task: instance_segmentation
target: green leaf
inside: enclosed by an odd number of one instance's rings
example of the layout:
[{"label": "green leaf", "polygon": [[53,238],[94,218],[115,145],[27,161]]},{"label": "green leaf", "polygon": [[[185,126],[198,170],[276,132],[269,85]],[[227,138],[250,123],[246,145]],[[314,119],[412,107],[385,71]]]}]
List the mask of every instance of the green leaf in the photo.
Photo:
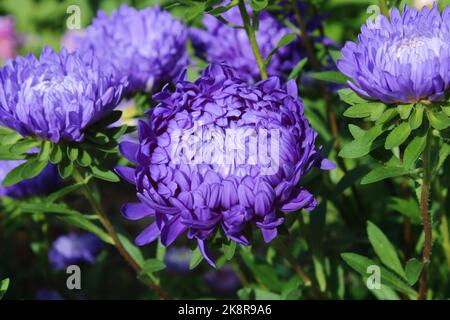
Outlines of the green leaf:
[{"label": "green leaf", "polygon": [[99,179],[111,182],[119,182],[120,180],[118,176],[112,171],[111,170],[107,170],[93,166],[91,168],[93,176]]},{"label": "green leaf", "polygon": [[402,167],[393,167],[381,166],[372,170],[362,178],[361,183],[362,184],[369,184],[383,180],[389,178],[397,177],[405,175],[412,173],[412,170],[407,169]]},{"label": "green leaf", "polygon": [[422,106],[416,106],[414,109],[414,110],[409,118],[409,124],[412,130],[414,130],[418,128],[422,125],[423,121],[423,117],[424,109]]},{"label": "green leaf", "polygon": [[406,104],[404,105],[399,105],[397,106],[397,110],[399,114],[401,119],[404,120],[408,119],[412,112],[414,108],[414,104]]},{"label": "green leaf", "polygon": [[138,265],[142,267],[144,266],[144,262],[145,260],[140,249],[129,240],[128,237],[120,233],[118,233],[118,237],[120,241],[125,249],[130,255],[138,264]]},{"label": "green leaf", "polygon": [[355,92],[349,88],[345,88],[338,91],[338,94],[341,100],[346,103],[351,105],[368,103],[369,101],[365,99],[360,96]]},{"label": "green leaf", "polygon": [[450,154],[450,145],[445,143],[441,146],[439,153],[438,159],[438,163],[435,169],[437,171],[444,165],[445,161]]},{"label": "green leaf", "polygon": [[67,158],[63,158],[61,162],[58,163],[58,171],[61,177],[64,179],[68,178],[73,173],[74,167],[74,163],[72,162]]},{"label": "green leaf", "polygon": [[409,284],[412,286],[417,282],[424,266],[424,264],[416,259],[414,258],[408,261],[406,265],[405,272],[406,270],[406,278]]},{"label": "green leaf", "polygon": [[366,131],[359,127],[355,125],[349,123],[348,128],[352,136],[355,140],[362,138],[366,132]]},{"label": "green leaf", "polygon": [[165,269],[166,267],[166,265],[161,261],[157,259],[149,259],[145,261],[142,268],[141,275],[149,275],[154,273]]},{"label": "green leaf", "polygon": [[234,256],[236,248],[236,242],[232,241],[231,240],[228,244],[226,243],[225,243],[222,245],[223,251],[225,257],[228,261],[232,259]]},{"label": "green leaf", "polygon": [[267,67],[270,63],[272,57],[276,52],[278,49],[289,44],[293,42],[297,37],[295,34],[291,33],[292,34],[287,34],[282,37],[279,41],[276,47],[273,49],[271,51],[264,61],[264,65]]},{"label": "green leaf", "polygon": [[49,163],[46,161],[40,161],[36,158],[34,158],[26,162],[22,170],[21,171],[21,175],[23,179],[30,179],[39,175],[42,171],[47,165]]},{"label": "green leaf", "polygon": [[14,144],[9,147],[9,151],[14,154],[21,154],[25,153],[31,149],[39,145],[39,143],[38,141],[30,140],[22,140]]},{"label": "green leaf", "polygon": [[47,201],[51,203],[56,201],[57,200],[62,198],[68,194],[69,194],[79,189],[83,186],[83,183],[78,183],[76,184],[70,185],[63,188],[51,194],[47,197]]},{"label": "green leaf", "polygon": [[411,133],[411,129],[408,123],[407,122],[403,122],[398,126],[393,129],[389,134],[386,139],[385,145],[385,149],[389,150],[394,148],[400,145],[404,142],[405,142]]},{"label": "green leaf", "polygon": [[63,154],[61,147],[62,146],[55,144],[50,154],[50,162],[54,164],[59,164],[57,163],[61,162]]},{"label": "green leaf", "polygon": [[396,118],[398,114],[398,112],[396,108],[390,108],[386,110],[385,110],[381,116],[377,119],[375,123],[378,125],[382,125]]},{"label": "green leaf", "polygon": [[[356,271],[362,275],[365,280],[366,280],[368,276],[367,269],[370,266],[379,266],[376,262],[366,257],[357,254],[351,253],[344,253],[340,255],[346,263]],[[415,296],[418,294],[404,282],[388,270],[386,268],[380,267],[381,279],[382,284],[383,284],[407,295]]]},{"label": "green leaf", "polygon": [[394,247],[386,236],[376,225],[369,221],[368,220],[367,227],[367,231],[369,240],[375,252],[383,264],[395,272],[404,279],[406,279],[406,275],[399,258],[396,252]]},{"label": "green leaf", "polygon": [[10,283],[10,279],[9,278],[3,279],[5,280],[0,281],[0,301],[3,298],[8,288]]},{"label": "green leaf", "polygon": [[365,103],[361,104],[357,104],[350,107],[344,112],[344,116],[351,118],[365,118],[370,116],[372,121],[374,121],[379,118],[386,108],[386,105],[382,103]]},{"label": "green leaf", "polygon": [[49,160],[52,149],[52,144],[50,141],[46,140],[47,141],[43,141],[41,144],[39,155],[38,157],[39,161],[48,161]]},{"label": "green leaf", "polygon": [[197,247],[196,249],[192,251],[192,253],[190,263],[190,270],[192,270],[196,268],[200,263],[203,259],[203,256],[199,248]]},{"label": "green leaf", "polygon": [[297,79],[299,76],[304,67],[308,61],[308,58],[304,58],[297,63],[297,64],[292,70],[288,77],[288,80]]},{"label": "green leaf", "polygon": [[26,164],[26,161],[9,172],[5,178],[2,183],[3,186],[11,186],[23,180],[22,175],[22,171],[24,168]]},{"label": "green leaf", "polygon": [[396,197],[390,197],[387,203],[389,210],[393,210],[409,218],[410,218],[412,224],[417,225],[421,224],[421,218],[420,209],[418,204],[414,197],[411,197],[407,199],[403,199]]},{"label": "green leaf", "polygon": [[79,216],[72,215],[68,216],[59,216],[57,217],[65,222],[92,233],[96,234],[100,238],[105,242],[110,244],[113,245],[114,243],[112,239],[105,231],[95,224],[88,219],[83,216]]},{"label": "green leaf", "polygon": [[68,146],[67,149],[67,155],[71,162],[73,162],[77,160],[79,152],[79,149],[75,146]]},{"label": "green leaf", "polygon": [[425,148],[427,137],[427,133],[425,132],[419,135],[415,136],[412,140],[408,145],[405,150],[403,158],[403,163],[406,168],[410,169],[414,168],[414,166],[416,162],[424,150]]},{"label": "green leaf", "polygon": [[377,125],[365,132],[364,136],[349,143],[344,146],[338,156],[345,158],[358,158],[366,155],[373,150],[380,146],[380,142],[375,141],[385,130],[382,125]]},{"label": "green leaf", "polygon": [[346,84],[348,79],[346,76],[339,72],[333,71],[322,71],[324,72],[319,72],[311,73],[310,76],[315,79],[322,81],[340,84]]},{"label": "green leaf", "polygon": [[252,9],[256,12],[258,12],[264,9],[268,6],[269,1],[267,0],[251,0],[250,3]]},{"label": "green leaf", "polygon": [[450,118],[447,116],[442,112],[434,112],[427,110],[427,115],[428,119],[430,122],[431,126],[437,130],[443,130],[449,127],[450,125]]},{"label": "green leaf", "polygon": [[319,285],[319,288],[321,292],[325,292],[327,285],[327,283],[324,269],[323,264],[323,259],[321,259],[315,255],[313,255],[313,261],[315,276]]},{"label": "green leaf", "polygon": [[92,158],[88,151],[81,149],[80,148],[77,160],[77,162],[80,166],[85,167],[89,167],[92,163]]}]

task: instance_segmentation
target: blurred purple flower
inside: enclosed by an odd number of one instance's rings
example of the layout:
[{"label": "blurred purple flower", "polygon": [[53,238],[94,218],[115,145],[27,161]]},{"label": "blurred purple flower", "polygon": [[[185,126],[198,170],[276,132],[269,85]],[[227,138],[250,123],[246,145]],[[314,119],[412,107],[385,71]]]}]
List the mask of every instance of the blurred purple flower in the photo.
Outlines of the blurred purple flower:
[{"label": "blurred purple flower", "polygon": [[416,9],[405,6],[402,16],[397,8],[391,9],[390,22],[387,17],[380,15],[373,21],[369,20],[363,25],[357,42],[347,42],[342,51],[343,59],[338,61],[339,70],[352,79],[348,83],[353,90],[365,97],[382,101],[386,103],[412,103],[425,99],[434,101],[441,99],[450,88],[450,7],[446,7],[441,15],[436,5],[431,10],[426,7],[419,11]]},{"label": "blurred purple flower", "polygon": [[127,77],[129,81],[128,93],[143,90],[151,91],[152,88],[161,86],[175,79],[187,65],[188,59],[186,48],[187,36],[187,30],[183,23],[173,17],[169,12],[162,10],[157,6],[140,10],[128,6],[123,4],[119,9],[112,12],[111,16],[107,16],[103,11],[99,11],[97,16],[87,30],[86,36],[80,39],[79,50],[94,49],[96,56],[105,61],[111,62],[118,71],[118,78]]},{"label": "blurred purple flower", "polygon": [[240,280],[234,270],[228,265],[224,265],[220,270],[211,270],[205,273],[203,277],[208,286],[212,289],[214,293],[221,295],[229,295],[235,293],[237,289],[241,286]]},{"label": "blurred purple flower", "polygon": [[107,115],[117,106],[122,96],[123,86],[127,83],[114,81],[114,71],[111,66],[101,63],[93,57],[92,52],[87,52],[82,55],[75,53],[69,54],[64,48],[59,55],[48,47],[44,47],[39,59],[31,54],[8,61],[6,65],[0,69],[0,125],[14,129],[24,136],[38,136],[56,143],[61,140],[72,141],[81,141],[83,137],[83,130],[91,124]]},{"label": "blurred purple flower", "polygon": [[[275,76],[251,86],[237,77],[233,69],[225,65],[213,64],[206,69],[198,80],[192,83],[182,79],[176,84],[176,92],[170,92],[166,87],[153,98],[160,103],[152,111],[149,123],[139,122],[138,127],[139,144],[122,143],[120,149],[123,155],[135,164],[137,168],[119,167],[115,169],[124,180],[136,185],[139,202],[126,204],[121,210],[127,219],[136,220],[148,216],[154,217],[155,221],[136,238],[136,245],[145,245],[160,237],[163,245],[168,246],[174,242],[177,237],[186,231],[188,239],[196,239],[200,249],[209,263],[214,266],[206,251],[205,242],[219,226],[231,240],[246,245],[250,244],[243,231],[252,224],[260,229],[267,243],[277,236],[277,229],[284,221],[284,216],[276,211],[293,212],[303,209],[312,210],[317,204],[312,194],[298,184],[302,176],[315,166],[330,170],[334,165],[321,157],[315,146],[316,135],[304,115],[303,104],[299,98],[295,81],[290,81],[283,87]],[[262,132],[258,142],[259,160],[252,150],[246,150],[245,162],[240,151],[226,153],[224,141],[229,132],[257,134],[266,130],[265,139]],[[181,152],[181,160],[174,152],[179,152],[180,139],[191,147],[200,153]],[[189,136],[187,141],[179,133],[189,133],[203,127],[208,131],[199,138]],[[267,137],[272,139],[270,152],[274,154],[267,164],[262,163],[261,158],[268,154]],[[232,157],[225,162],[216,161],[216,157],[225,154]],[[206,157],[197,163],[198,155]],[[214,156],[206,159],[207,154]],[[279,152],[276,158],[277,147]]]},{"label": "blurred purple flower", "polygon": [[14,185],[6,187],[2,186],[1,184],[9,172],[24,162],[24,160],[0,160],[0,197],[5,196],[16,198],[21,198],[39,195],[45,195],[52,191],[59,185],[60,179],[57,169],[54,165],[48,164],[39,175],[31,179],[24,180]]},{"label": "blurred purple flower", "polygon": [[14,18],[9,16],[0,17],[0,62],[15,57],[17,53],[18,39],[15,29],[15,25]]},{"label": "blurred purple flower", "polygon": [[55,270],[61,270],[70,265],[77,265],[83,263],[88,263],[93,264],[95,261],[97,256],[103,248],[103,243],[99,237],[90,233],[77,234],[71,233],[72,234],[63,235],[57,238],[53,243],[48,256],[50,263]]},{"label": "blurred purple flower", "polygon": [[169,247],[166,252],[164,259],[164,263],[166,264],[167,270],[182,273],[186,273],[190,271],[191,250],[186,247]]},{"label": "blurred purple flower", "polygon": [[36,300],[63,300],[62,296],[56,291],[51,289],[41,289],[37,291],[36,296]]},{"label": "blurred purple flower", "polygon": [[75,29],[73,30],[69,30],[63,34],[62,38],[61,39],[61,46],[67,49],[67,51],[71,53],[78,49],[79,44],[86,35],[86,30],[84,29],[79,30]]},{"label": "blurred purple flower", "polygon": [[[260,79],[260,73],[249,41],[246,33],[244,29],[236,29],[226,25],[213,16],[209,15],[205,15],[202,22],[207,30],[195,28],[190,29],[190,37],[197,55],[209,62],[224,62],[233,67],[241,78],[249,83],[254,83]],[[277,45],[280,39],[285,35],[293,33],[290,29],[284,26],[274,18],[266,11],[261,11],[259,17],[259,28],[255,36],[264,60]],[[279,48],[273,56],[267,70],[269,76],[277,76],[282,77],[287,75],[304,56],[299,39],[286,46]],[[221,16],[229,22],[239,26],[243,25],[238,7],[233,7]]]}]

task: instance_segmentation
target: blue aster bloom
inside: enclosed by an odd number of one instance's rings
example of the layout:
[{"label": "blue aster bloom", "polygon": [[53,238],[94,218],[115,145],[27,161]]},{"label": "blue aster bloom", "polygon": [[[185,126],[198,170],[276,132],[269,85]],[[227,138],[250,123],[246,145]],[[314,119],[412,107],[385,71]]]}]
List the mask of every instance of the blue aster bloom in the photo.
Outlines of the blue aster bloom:
[{"label": "blue aster bloom", "polygon": [[46,195],[57,187],[61,181],[56,167],[50,164],[46,166],[42,172],[37,176],[33,178],[24,180],[14,185],[6,187],[2,186],[1,183],[10,171],[25,162],[24,160],[0,160],[0,196],[7,196],[15,198],[21,198],[40,195]]},{"label": "blue aster bloom", "polygon": [[149,122],[139,122],[138,127],[139,144],[125,142],[120,145],[121,154],[136,164],[136,168],[120,167],[115,170],[126,180],[136,185],[139,202],[126,204],[122,210],[126,218],[133,220],[154,216],[154,222],[136,238],[136,245],[145,245],[160,237],[163,244],[168,247],[184,232],[189,239],[196,239],[200,249],[210,264],[214,265],[207,252],[205,243],[219,227],[233,241],[246,245],[250,243],[245,234],[245,229],[253,225],[260,230],[267,243],[277,236],[277,229],[284,221],[284,213],[293,212],[303,209],[312,210],[316,205],[315,197],[299,184],[302,176],[315,166],[327,169],[333,168],[333,164],[321,157],[315,146],[316,134],[305,117],[303,103],[299,98],[295,81],[290,81],[284,87],[276,76],[252,85],[238,78],[233,68],[219,64],[213,64],[206,69],[198,80],[192,83],[181,78],[177,83],[175,92],[164,89],[153,98],[160,103],[151,111]]},{"label": "blue aster bloom", "polygon": [[436,4],[432,9],[425,7],[419,11],[414,8],[405,7],[402,15],[397,8],[391,9],[390,20],[386,16],[379,15],[375,21],[370,20],[362,27],[357,42],[347,42],[342,51],[343,58],[338,61],[339,70],[352,79],[348,83],[351,88],[364,97],[382,101],[386,103],[412,103],[422,100],[429,100],[433,101],[441,99],[450,88],[450,6],[441,14]]},{"label": "blue aster bloom", "polygon": [[167,270],[175,272],[184,273],[189,272],[190,270],[191,250],[186,247],[173,247],[168,248],[165,254],[164,258],[164,262],[167,268]]},{"label": "blue aster bloom", "polygon": [[46,46],[38,59],[31,54],[8,61],[5,66],[0,69],[0,125],[8,127],[17,131],[24,136],[36,136],[56,143],[61,140],[70,141],[81,141],[84,137],[83,130],[91,124],[105,117],[117,106],[122,96],[123,88],[127,83],[123,80],[119,81],[115,80],[114,69],[105,63],[100,63],[90,52],[86,52],[82,55],[75,53],[68,53],[64,48],[59,54]]},{"label": "blue aster bloom", "polygon": [[88,233],[79,234],[71,233],[72,234],[63,235],[56,239],[53,243],[48,255],[49,261],[52,267],[56,270],[64,269],[70,265],[78,265],[84,263],[94,264],[97,256],[103,248],[103,244],[100,238],[94,234]]},{"label": "blue aster bloom", "polygon": [[114,10],[110,16],[100,10],[97,16],[86,30],[86,34],[79,40],[78,48],[81,52],[91,48],[102,61],[107,61],[114,65],[118,73],[118,78],[127,77],[129,81],[128,93],[143,90],[149,91],[155,87],[161,86],[179,76],[180,72],[187,66],[188,58],[186,49],[187,37],[187,28],[180,21],[176,19],[168,12],[156,6],[139,10],[123,4],[118,10]]}]

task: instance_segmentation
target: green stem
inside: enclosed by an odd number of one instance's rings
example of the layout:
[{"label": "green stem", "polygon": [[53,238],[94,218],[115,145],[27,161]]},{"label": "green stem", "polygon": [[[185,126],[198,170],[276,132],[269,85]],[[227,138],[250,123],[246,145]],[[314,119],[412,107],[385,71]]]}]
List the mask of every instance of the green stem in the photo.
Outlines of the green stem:
[{"label": "green stem", "polygon": [[294,270],[302,280],[304,284],[304,285],[308,287],[312,285],[312,281],[309,276],[305,273],[302,266],[292,254],[287,246],[279,239],[276,242],[276,244],[282,254]]},{"label": "green stem", "polygon": [[389,10],[389,8],[387,4],[386,0],[378,0],[378,4],[381,10],[381,13],[387,17],[391,16],[390,15]]},{"label": "green stem", "polygon": [[445,205],[445,198],[442,193],[442,189],[438,179],[436,179],[435,188],[437,199],[439,203],[439,209],[441,221],[441,232],[443,240],[443,247],[449,269],[450,269],[450,243],[449,224],[447,215],[447,211]]},{"label": "green stem", "polygon": [[255,32],[251,24],[249,16],[246,9],[245,3],[243,0],[239,0],[239,4],[238,5],[243,22],[245,31],[246,31],[251,47],[261,74],[261,79],[267,79],[267,73],[261,53],[258,45],[256,39]]},{"label": "green stem", "polygon": [[[73,177],[75,181],[83,186],[83,192],[99,219],[99,220],[109,235],[112,239],[114,245],[124,259],[130,266],[134,270],[137,275],[140,275],[142,268],[141,267],[128,252],[123,245],[108,218],[104,212],[99,202],[95,199],[94,194],[77,168],[73,172]],[[169,299],[168,295],[167,295],[163,289],[152,280],[148,279],[147,285],[162,299]]]},{"label": "green stem", "polygon": [[424,245],[422,257],[424,265],[419,282],[419,290],[418,299],[421,300],[425,299],[427,284],[428,266],[430,262],[432,243],[432,229],[429,212],[429,205],[431,168],[430,159],[432,139],[431,129],[428,131],[425,149],[423,155],[423,177],[422,188],[420,198],[420,208],[424,232]]}]

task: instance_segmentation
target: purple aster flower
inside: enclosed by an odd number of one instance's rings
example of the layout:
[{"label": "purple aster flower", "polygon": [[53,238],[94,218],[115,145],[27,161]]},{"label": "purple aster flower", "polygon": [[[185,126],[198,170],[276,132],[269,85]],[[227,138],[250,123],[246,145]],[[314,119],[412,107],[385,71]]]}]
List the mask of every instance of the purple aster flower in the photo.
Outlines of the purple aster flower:
[{"label": "purple aster flower", "polygon": [[222,229],[229,239],[247,246],[249,241],[244,234],[245,229],[253,225],[260,229],[267,243],[277,236],[277,229],[284,221],[284,216],[276,211],[293,212],[301,209],[312,210],[317,204],[312,194],[298,184],[302,176],[314,166],[331,169],[333,164],[321,158],[314,144],[316,136],[304,115],[303,104],[298,97],[295,81],[288,82],[284,88],[275,76],[251,86],[237,77],[233,69],[225,65],[213,64],[206,69],[198,80],[193,83],[185,81],[183,76],[176,85],[176,92],[170,92],[166,87],[153,98],[160,103],[152,111],[149,123],[139,122],[138,127],[139,144],[122,143],[120,149],[123,155],[135,164],[137,168],[117,167],[117,171],[125,180],[136,185],[139,202],[126,204],[122,210],[125,217],[132,220],[153,216],[155,221],[136,238],[136,245],[144,245],[160,237],[163,244],[168,247],[181,234],[186,233],[189,239],[196,239],[200,249],[209,263],[213,264],[206,251],[205,242],[218,228]]},{"label": "purple aster flower", "polygon": [[224,265],[220,270],[211,270],[205,273],[203,277],[210,288],[216,293],[222,295],[229,295],[235,293],[236,291],[241,285],[240,281],[235,271],[228,265]]},{"label": "purple aster flower", "polygon": [[48,164],[39,175],[33,178],[24,180],[14,185],[6,187],[1,186],[2,182],[9,172],[26,161],[22,160],[0,160],[0,193],[0,197],[5,196],[16,198],[21,198],[39,195],[45,195],[52,191],[59,185],[60,179],[57,169],[54,165]]},{"label": "purple aster flower", "polygon": [[188,59],[186,48],[187,38],[187,30],[183,23],[173,17],[169,12],[162,10],[157,6],[140,10],[128,6],[123,4],[119,9],[112,12],[111,16],[107,16],[103,11],[99,11],[97,16],[87,30],[87,34],[80,41],[78,50],[94,49],[96,55],[104,61],[109,61],[117,68],[119,77],[127,77],[129,81],[128,92],[144,90],[149,91],[154,87],[160,86],[175,79],[187,65]]},{"label": "purple aster flower", "polygon": [[[240,77],[250,83],[253,83],[260,79],[260,73],[249,41],[246,33],[244,29],[236,29],[224,24],[211,15],[204,15],[203,22],[206,30],[194,28],[190,30],[190,36],[197,55],[209,62],[224,62],[236,69]],[[292,30],[284,26],[266,11],[261,11],[259,17],[259,27],[256,35],[256,39],[260,49],[263,58],[266,58],[269,54],[277,45],[280,39],[287,34],[291,34]],[[281,47],[273,56],[267,70],[269,76],[286,76],[304,56],[301,48],[299,39],[298,39],[287,46]],[[238,7],[234,7],[221,15],[228,21],[239,26],[243,25]]]},{"label": "purple aster flower", "polygon": [[16,53],[17,53],[18,39],[17,35],[16,35],[14,18],[7,16],[5,17],[0,17],[0,61],[2,61],[15,57]]},{"label": "purple aster flower", "polygon": [[54,241],[48,256],[50,263],[55,270],[60,270],[65,268],[70,265],[77,265],[83,263],[88,263],[93,264],[95,261],[97,256],[103,247],[103,243],[99,237],[90,233],[76,234],[73,233],[61,236]]},{"label": "purple aster flower", "polygon": [[186,247],[169,247],[166,252],[164,258],[164,262],[168,270],[170,271],[182,273],[186,273],[190,271],[191,250]]},{"label": "purple aster flower", "polygon": [[11,60],[0,70],[0,125],[14,129],[24,136],[37,136],[56,143],[63,139],[67,141],[79,141],[83,139],[83,130],[91,124],[104,117],[114,109],[120,101],[125,81],[115,81],[113,68],[104,63],[100,64],[90,51],[81,55],[74,53],[69,53],[64,48],[59,55],[50,48],[46,46],[38,59],[32,54]]},{"label": "purple aster flower", "polygon": [[391,9],[390,20],[380,14],[374,22],[370,20],[363,26],[357,42],[347,42],[342,51],[343,59],[338,62],[339,70],[353,80],[347,83],[355,91],[365,97],[380,100],[386,103],[412,103],[425,99],[434,101],[443,97],[450,86],[450,7],[447,7],[441,15],[436,5],[431,10],[426,7],[419,11],[405,6],[402,16],[397,8]]}]

